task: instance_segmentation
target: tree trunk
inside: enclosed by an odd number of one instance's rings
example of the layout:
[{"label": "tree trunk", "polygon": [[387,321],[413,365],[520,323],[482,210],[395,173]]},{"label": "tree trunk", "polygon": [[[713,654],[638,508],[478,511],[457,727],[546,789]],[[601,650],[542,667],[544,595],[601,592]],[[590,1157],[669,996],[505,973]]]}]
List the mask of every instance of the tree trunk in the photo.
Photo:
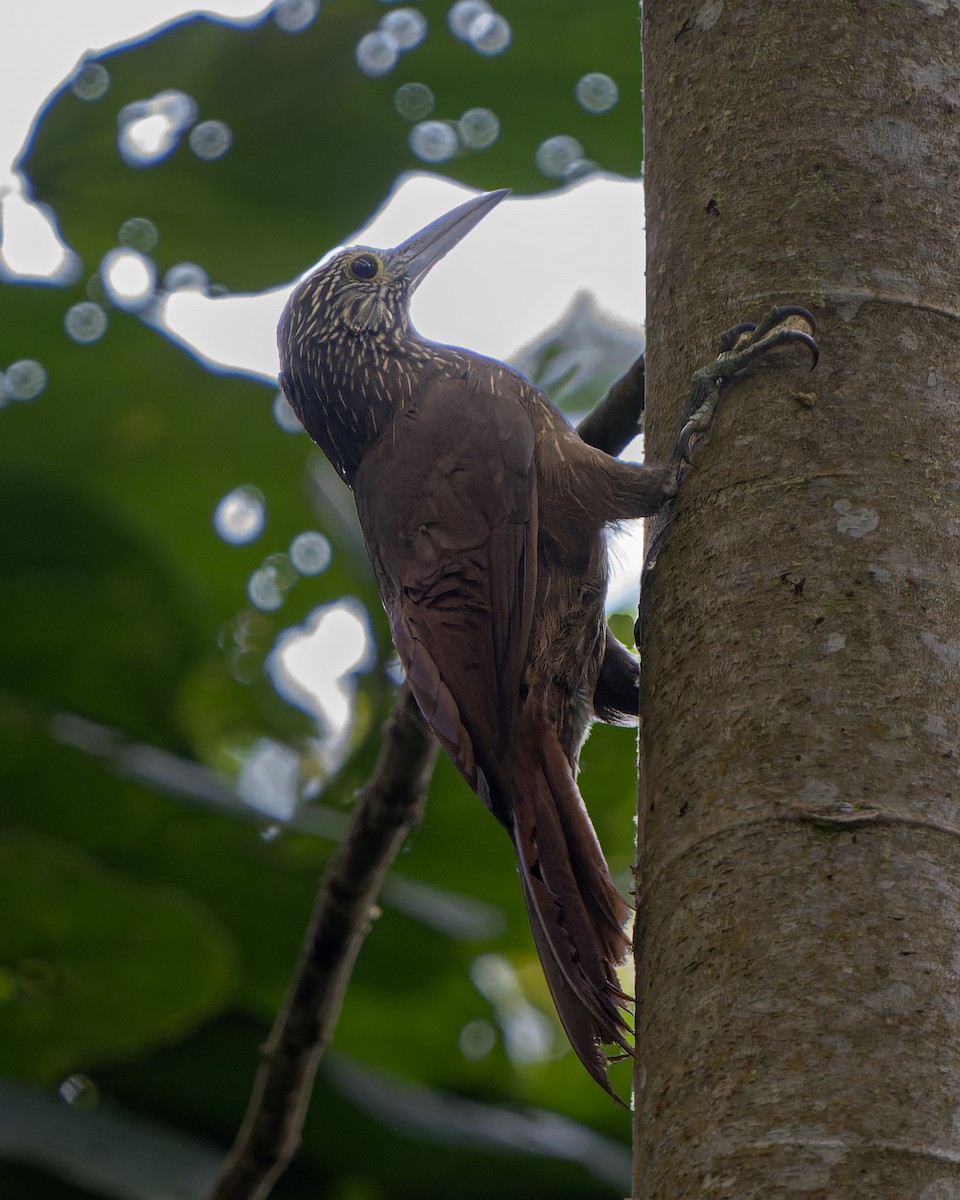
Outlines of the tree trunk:
[{"label": "tree trunk", "polygon": [[799,350],[778,351],[724,399],[710,442],[685,483],[669,538],[659,558],[644,656],[637,953],[636,1200],[732,1197],[943,1197],[960,1195],[960,819],[960,552],[960,182],[956,143],[960,108],[960,10],[946,0],[763,3],[752,0],[644,0],[644,38],[648,268],[648,456],[664,460],[692,371],[711,359],[719,332],[778,303],[804,303],[818,315],[822,358],[813,375]]}]

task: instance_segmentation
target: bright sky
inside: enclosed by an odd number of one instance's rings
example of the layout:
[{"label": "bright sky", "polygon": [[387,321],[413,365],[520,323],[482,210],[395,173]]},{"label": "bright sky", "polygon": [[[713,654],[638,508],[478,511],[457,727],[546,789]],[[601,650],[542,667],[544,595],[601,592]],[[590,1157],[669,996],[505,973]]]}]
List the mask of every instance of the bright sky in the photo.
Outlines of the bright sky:
[{"label": "bright sky", "polygon": [[12,164],[42,103],[72,73],[79,60],[89,51],[96,51],[139,37],[151,29],[189,11],[202,11],[237,19],[252,18],[270,6],[259,0],[220,0],[197,10],[174,0],[32,0],[7,7],[4,24],[4,68],[0,75],[0,110],[5,115],[0,127],[0,188],[11,185]]},{"label": "bright sky", "polygon": [[[533,339],[565,312],[577,291],[592,291],[602,309],[631,327],[643,321],[643,295],[638,268],[643,256],[642,232],[636,215],[642,210],[638,183],[596,177],[546,199],[508,199],[428,279],[416,297],[414,319],[423,332],[434,339],[464,344],[484,353],[504,358]],[[22,201],[12,164],[22,148],[38,109],[60,82],[71,75],[83,54],[137,37],[186,11],[174,0],[32,0],[19,6],[15,27],[5,30],[5,65],[0,77],[0,196],[5,190],[3,256],[10,269],[23,274],[46,274],[56,265],[58,253],[47,223]],[[212,300],[190,291],[177,294],[166,315],[171,328],[214,362],[271,376],[275,374],[274,328],[291,281],[277,280],[277,289],[255,296]],[[448,180],[419,174],[405,180],[386,209],[354,240],[393,245],[470,194]],[[527,280],[528,294],[508,308],[492,299],[506,260],[510,264],[522,247],[524,261],[533,264]],[[262,0],[218,0],[203,10],[238,19],[252,19],[265,10]],[[470,307],[450,301],[460,279],[470,279]],[[511,270],[511,278],[523,289],[523,274]]]},{"label": "bright sky", "polygon": [[[414,321],[424,335],[504,359],[528,343],[563,316],[578,292],[592,292],[600,308],[624,326],[636,328],[643,318],[641,184],[620,179],[594,177],[546,198],[508,198],[431,274],[415,296]],[[173,0],[23,0],[5,15],[4,68],[0,75],[0,179],[2,259],[8,271],[28,276],[51,275],[63,254],[46,219],[26,201],[13,167],[41,105],[86,54],[136,38],[190,10]],[[198,292],[174,292],[164,313],[170,330],[209,362],[276,378],[275,326],[293,280],[277,280],[276,288],[257,295],[211,299]],[[352,240],[383,246],[394,245],[471,194],[465,188],[437,176],[418,174],[407,177],[378,216]],[[635,588],[641,553],[637,536],[618,536],[615,544],[613,594]],[[259,0],[216,0],[201,11],[241,20],[251,20],[271,6]],[[316,643],[305,634],[300,639],[306,677],[316,672]],[[495,299],[506,268],[517,291],[509,308]],[[289,646],[285,657],[292,666],[297,657],[297,646]],[[531,270],[517,273],[512,266],[520,258]],[[0,344],[0,369],[6,364]]]}]

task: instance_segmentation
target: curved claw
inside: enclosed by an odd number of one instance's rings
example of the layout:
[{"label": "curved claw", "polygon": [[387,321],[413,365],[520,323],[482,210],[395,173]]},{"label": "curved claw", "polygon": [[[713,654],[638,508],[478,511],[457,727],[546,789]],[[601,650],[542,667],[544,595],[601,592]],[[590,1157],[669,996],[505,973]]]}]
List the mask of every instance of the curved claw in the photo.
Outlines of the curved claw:
[{"label": "curved claw", "polygon": [[692,422],[688,421],[681,430],[677,438],[676,448],[676,452],[682,463],[692,466],[692,461],[690,444],[692,438],[697,431],[694,427]]},{"label": "curved claw", "polygon": [[682,463],[692,466],[693,462],[691,454],[691,442],[694,436],[705,432],[709,427],[716,404],[701,406],[685,423],[678,434],[676,444],[676,453]]},{"label": "curved claw", "polygon": [[817,323],[814,316],[802,306],[792,305],[775,307],[772,311],[771,316],[776,317],[772,324],[778,324],[790,316],[796,316],[802,318],[810,325],[812,334],[815,334],[817,329]]},{"label": "curved claw", "polygon": [[801,331],[791,331],[792,335],[790,341],[797,342],[806,346],[810,351],[812,360],[810,369],[812,370],[817,366],[819,359],[819,347],[814,337]]},{"label": "curved claw", "polygon": [[810,333],[797,329],[789,328],[784,330],[780,342],[796,342],[807,346],[812,356],[811,370],[815,368],[819,360],[819,347],[814,337],[817,329],[816,318],[805,308],[798,305],[789,305],[774,307],[761,324],[755,336],[759,339],[761,329],[764,333],[781,325],[791,317],[800,318],[810,326]]},{"label": "curved claw", "polygon": [[[693,409],[677,435],[675,454],[680,463],[692,465],[691,447],[694,436],[708,432],[717,408],[726,389],[749,369],[754,362],[776,347],[792,344],[804,346],[811,354],[811,370],[817,366],[819,359],[819,347],[813,335],[816,329],[816,320],[809,311],[798,305],[773,307],[758,324],[742,323],[726,331],[721,338],[721,352],[713,364],[697,374],[687,405],[687,411]],[[810,332],[785,323],[793,318],[809,325]]]},{"label": "curved claw", "polygon": [[819,346],[815,339],[809,334],[804,331],[788,327],[779,328],[774,324],[772,331],[767,333],[761,338],[756,335],[744,346],[739,348],[743,350],[753,350],[759,354],[763,354],[767,351],[776,347],[793,343],[803,345],[810,351],[812,359],[811,370],[815,368],[819,360]]},{"label": "curved claw", "polygon": [[[811,369],[815,368],[819,360],[819,347],[813,335],[817,327],[815,317],[800,305],[773,307],[756,326],[744,325],[735,327],[724,335],[724,340],[738,331],[751,334],[738,344],[734,343],[725,352],[734,356],[737,352],[753,351],[760,354],[779,345],[798,343],[806,346],[812,357]],[[809,325],[810,333],[784,324],[791,318],[798,318]]]},{"label": "curved claw", "polygon": [[751,333],[757,330],[757,323],[741,323],[725,331],[721,336],[719,340],[720,353],[733,349],[740,337],[745,333]]}]

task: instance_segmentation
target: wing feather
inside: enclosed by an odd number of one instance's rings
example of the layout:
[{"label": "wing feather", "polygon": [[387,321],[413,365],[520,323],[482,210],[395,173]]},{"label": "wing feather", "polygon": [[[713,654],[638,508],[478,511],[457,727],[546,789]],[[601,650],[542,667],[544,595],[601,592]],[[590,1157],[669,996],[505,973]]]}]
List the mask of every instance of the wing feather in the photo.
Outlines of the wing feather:
[{"label": "wing feather", "polygon": [[354,483],[358,508],[399,656],[422,711],[466,778],[476,787],[476,762],[496,762],[515,736],[536,591],[537,563],[537,498],[533,427],[518,399],[482,376],[470,379],[436,379],[419,390],[417,402],[396,416],[392,428],[366,455]]}]

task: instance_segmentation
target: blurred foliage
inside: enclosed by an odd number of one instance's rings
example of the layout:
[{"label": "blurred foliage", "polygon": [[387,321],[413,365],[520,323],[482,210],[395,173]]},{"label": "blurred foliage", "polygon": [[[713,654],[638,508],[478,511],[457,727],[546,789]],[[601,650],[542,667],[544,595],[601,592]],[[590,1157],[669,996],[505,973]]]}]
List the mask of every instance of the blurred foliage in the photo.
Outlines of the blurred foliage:
[{"label": "blurred foliage", "polygon": [[[386,9],[372,0],[328,0],[313,26],[296,36],[282,31],[270,20],[246,29],[200,18],[185,21],[136,46],[99,58],[110,74],[110,89],[100,101],[81,101],[68,90],[56,97],[27,151],[26,169],[36,196],[54,208],[67,239],[90,265],[115,243],[117,229],[130,216],[148,216],[163,232],[160,271],[179,261],[202,262],[211,278],[235,291],[262,288],[297,274],[373,215],[401,171],[424,166],[407,145],[411,122],[397,114],[393,97],[403,83],[426,82],[436,99],[430,119],[456,121],[468,110],[484,106],[497,114],[503,134],[490,148],[463,152],[439,169],[482,190],[509,184],[520,193],[556,186],[535,167],[535,151],[548,138],[564,134],[578,139],[588,160],[607,170],[638,176],[641,162],[640,75],[637,8],[624,0],[607,3],[602,19],[580,0],[517,0],[499,5],[513,30],[510,48],[494,58],[483,56],[447,31],[449,0],[429,0],[419,5],[431,31],[421,44],[401,56],[396,68],[380,78],[366,77],[354,64],[359,39],[376,28]],[[147,170],[129,167],[117,153],[117,114],[124,107],[175,88],[196,100],[199,120],[225,120],[234,137],[230,151],[214,161],[200,162],[183,139],[165,162]],[[619,83],[621,101],[602,117],[586,112],[573,98],[580,77],[601,70]]]},{"label": "blurred foliage", "polygon": [[[461,153],[440,168],[468,184],[532,192],[555,186],[533,164],[544,138],[570,134],[602,168],[636,174],[640,165],[639,61],[633,0],[596,9],[577,0],[502,0],[513,41],[505,54],[486,58],[447,32],[447,0],[422,4],[431,33],[384,78],[367,78],[355,67],[355,45],[388,11],[373,0],[332,0],[302,33],[284,33],[270,17],[245,28],[195,17],[102,58],[111,82],[101,99],[82,101],[65,85],[41,116],[21,167],[84,265],[71,286],[0,283],[0,370],[24,358],[43,364],[47,385],[33,401],[0,404],[0,904],[0,1125],[37,1105],[38,1143],[1,1141],[0,1192],[5,1198],[188,1194],[165,1185],[166,1136],[187,1137],[201,1175],[230,1142],[245,1106],[259,1047],[281,1002],[323,864],[356,790],[370,770],[391,696],[387,629],[344,493],[306,437],[284,432],[273,417],[274,390],[259,381],[210,372],[136,315],[111,307],[105,337],[81,346],[63,330],[71,305],[104,295],[95,273],[129,217],[148,217],[159,229],[158,272],[189,259],[231,290],[275,285],[301,271],[378,208],[399,172],[418,166],[392,98],[403,82],[429,83],[440,120],[483,105],[497,112],[503,133],[488,150]],[[610,1197],[626,1190],[628,1119],[587,1079],[560,1035],[532,947],[507,839],[444,760],[437,771],[426,818],[400,856],[385,889],[382,914],[364,947],[309,1118],[302,1157],[274,1194],[359,1200],[440,1194]],[[280,833],[236,799],[234,784],[244,750],[266,737],[299,753],[305,792],[325,782],[314,720],[279,697],[265,667],[278,636],[345,595],[366,607],[377,649],[375,666],[355,678],[357,718],[341,769]],[[234,140],[221,159],[201,161],[182,139],[170,155],[149,168],[127,165],[117,152],[118,111],[170,88],[196,99],[196,120],[225,120]],[[625,880],[632,856],[634,757],[629,733],[598,729],[584,756],[585,786],[614,870]],[[333,549],[323,573],[296,579],[278,611],[259,612],[247,598],[249,576],[305,529],[322,529]],[[266,528],[250,545],[226,545],[211,521],[219,499],[241,484],[257,487],[266,499]],[[621,102],[604,116],[587,115],[572,99],[577,79],[599,69],[618,80]],[[539,1012],[549,1049],[532,1063],[506,1053],[510,1022]],[[517,995],[499,998],[475,985],[477,958],[494,954],[513,966]],[[100,1105],[89,1115],[57,1098],[57,1084],[77,1072],[92,1080]],[[97,1119],[114,1123],[98,1144],[96,1169],[76,1146]],[[604,1136],[523,1110],[526,1105],[584,1123]],[[467,1029],[485,1052],[468,1057],[460,1048]],[[581,407],[589,381],[578,377],[574,403]],[[461,1099],[441,1106],[432,1088]]]}]

